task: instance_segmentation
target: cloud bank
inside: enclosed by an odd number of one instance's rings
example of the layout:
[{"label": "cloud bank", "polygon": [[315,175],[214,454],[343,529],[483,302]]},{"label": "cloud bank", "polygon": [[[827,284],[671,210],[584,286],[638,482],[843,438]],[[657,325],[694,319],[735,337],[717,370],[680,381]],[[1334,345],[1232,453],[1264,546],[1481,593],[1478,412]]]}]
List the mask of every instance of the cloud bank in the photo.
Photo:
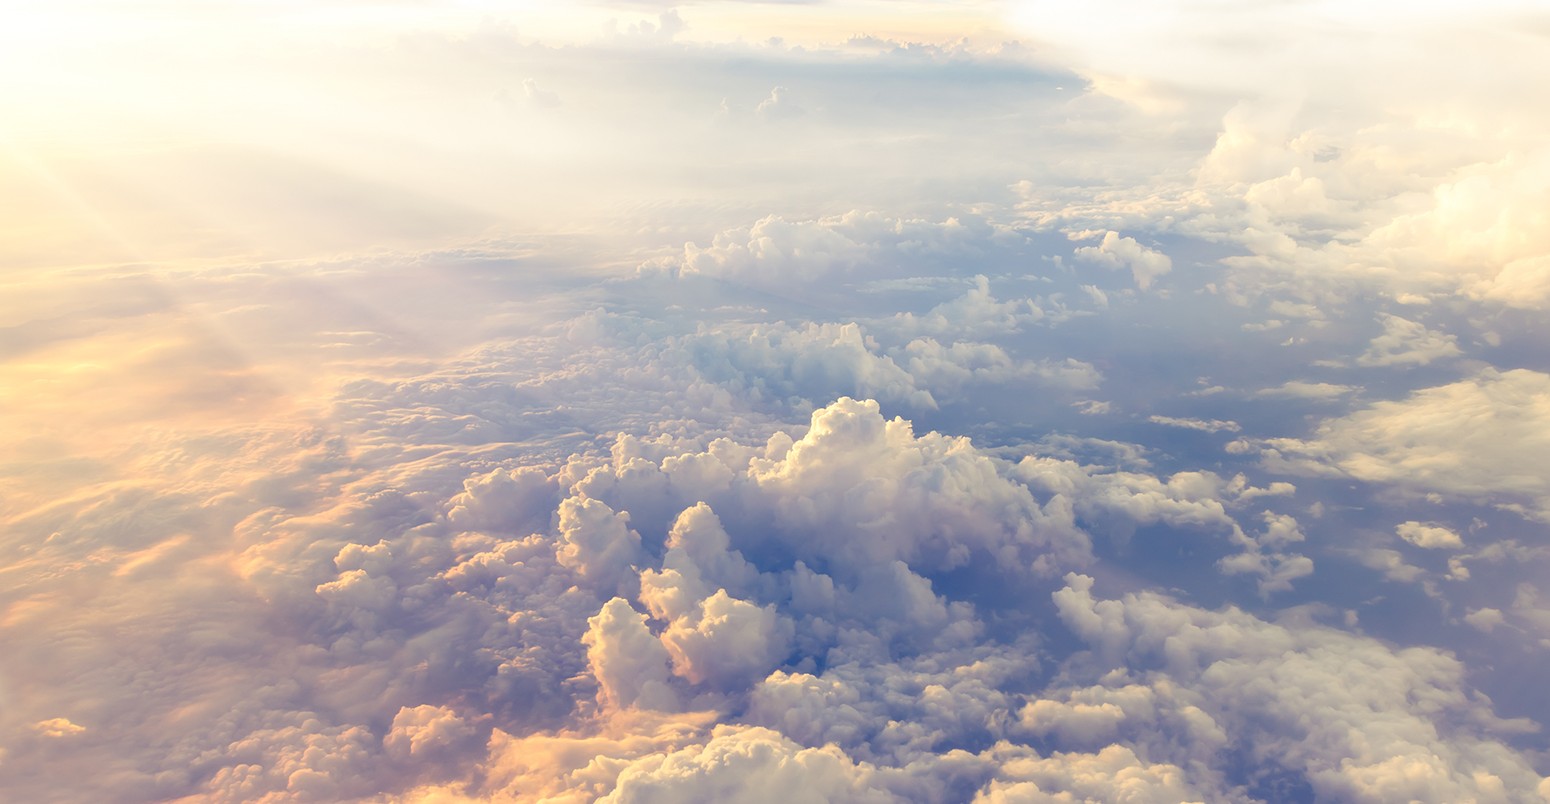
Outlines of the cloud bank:
[{"label": "cloud bank", "polygon": [[1503,2],[1464,16],[1437,7],[1386,16],[1322,3],[1161,12],[1119,0],[1082,6],[909,3],[885,17],[864,3],[589,5],[566,10],[406,4],[212,4],[180,19],[150,5],[73,2],[12,15],[0,61],[30,68],[0,105],[8,124],[0,205],[17,234],[0,251],[0,799],[25,801],[1543,801],[1550,701],[1535,680],[1550,671],[1548,436],[1550,431],[1543,111],[1524,102],[1549,77],[1535,10]]}]

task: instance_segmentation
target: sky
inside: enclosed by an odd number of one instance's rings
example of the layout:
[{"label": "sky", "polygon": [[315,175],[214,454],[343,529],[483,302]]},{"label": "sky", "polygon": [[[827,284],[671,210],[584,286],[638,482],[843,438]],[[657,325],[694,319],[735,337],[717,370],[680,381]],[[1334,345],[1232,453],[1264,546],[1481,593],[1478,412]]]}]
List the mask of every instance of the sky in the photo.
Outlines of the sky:
[{"label": "sky", "polygon": [[7,6],[0,30],[0,770],[0,799],[43,802],[951,802],[1546,801],[1550,787],[1550,236],[1550,15],[1529,2],[891,0],[548,2],[63,0]]}]

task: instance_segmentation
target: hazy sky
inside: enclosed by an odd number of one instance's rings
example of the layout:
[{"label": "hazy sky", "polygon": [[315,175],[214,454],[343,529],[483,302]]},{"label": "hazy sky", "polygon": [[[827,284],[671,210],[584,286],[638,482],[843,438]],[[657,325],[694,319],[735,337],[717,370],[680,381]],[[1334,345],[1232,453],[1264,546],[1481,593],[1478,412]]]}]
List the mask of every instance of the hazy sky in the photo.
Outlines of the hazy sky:
[{"label": "hazy sky", "polygon": [[0,33],[0,799],[43,802],[240,801],[1546,801],[1550,759],[1550,322],[1550,15],[1528,2],[946,2],[157,2],[68,0],[6,9]]}]

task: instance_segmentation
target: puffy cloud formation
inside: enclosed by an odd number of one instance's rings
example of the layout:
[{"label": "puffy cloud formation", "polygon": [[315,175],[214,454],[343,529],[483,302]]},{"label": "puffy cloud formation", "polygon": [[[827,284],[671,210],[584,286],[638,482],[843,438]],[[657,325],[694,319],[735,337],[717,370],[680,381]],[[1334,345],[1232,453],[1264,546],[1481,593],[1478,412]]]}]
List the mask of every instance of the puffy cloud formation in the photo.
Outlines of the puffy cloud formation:
[{"label": "puffy cloud formation", "polygon": [[[842,215],[814,220],[794,221],[770,215],[747,227],[727,230],[716,235],[709,245],[685,244],[682,256],[648,264],[646,270],[669,269],[683,275],[698,275],[731,279],[768,287],[832,280],[862,272],[875,275],[899,274],[898,266],[947,259],[971,259],[1021,242],[1024,238],[1012,229],[982,221],[952,217],[940,222],[913,218],[891,218],[872,212],[853,210]],[[765,102],[771,110],[784,109],[788,104],[778,91]]]},{"label": "puffy cloud formation", "polygon": [[[880,401],[837,398],[796,424],[726,417],[598,442],[531,440],[520,397],[488,379],[500,349],[470,356],[468,373],[399,383],[392,403],[342,411],[365,444],[351,466],[328,439],[279,442],[276,453],[293,452],[255,505],[208,486],[233,534],[231,542],[171,539],[130,546],[103,576],[110,594],[134,594],[144,573],[224,567],[218,581],[167,585],[163,623],[185,625],[187,611],[225,610],[249,625],[262,654],[198,630],[178,639],[213,670],[185,668],[176,650],[131,657],[121,668],[177,679],[174,690],[146,689],[146,706],[185,719],[174,740],[149,740],[129,768],[108,779],[153,797],[296,800],[400,795],[409,800],[476,800],[514,796],[625,800],[782,794],[797,782],[847,800],[1248,799],[1272,776],[1338,798],[1469,797],[1540,784],[1531,763],[1508,742],[1525,724],[1499,718],[1464,684],[1463,665],[1432,648],[1398,648],[1334,628],[1189,606],[1150,592],[1103,601],[1083,575],[1050,592],[1060,572],[1105,565],[1097,554],[1129,538],[1139,549],[1194,533],[1209,539],[1212,572],[1250,576],[1261,595],[1283,592],[1311,576],[1312,518],[1280,511],[1302,492],[1288,483],[1190,468],[1153,475],[1139,447],[1106,441],[1113,465],[1088,464],[1029,445],[1007,454],[885,415]],[[114,753],[151,718],[68,707],[48,696],[20,711],[27,734],[50,734],[47,744],[9,744],[4,770],[18,790],[42,783],[11,769],[61,750]],[[197,523],[154,495],[34,516],[59,533],[117,528],[123,505],[176,529]],[[1537,620],[1543,609],[1528,592],[1497,607],[1474,606],[1462,624],[1487,637]],[[540,365],[525,394],[572,388],[569,373]],[[475,415],[494,440],[471,443],[467,427],[441,426]],[[1494,565],[1484,546],[1458,560],[1482,572]],[[1353,662],[1379,685],[1353,685],[1343,675]],[[1400,536],[1438,526],[1400,524]],[[1096,444],[1070,438],[1067,451]]]},{"label": "puffy cloud formation", "polygon": [[1229,508],[1243,508],[1257,499],[1292,496],[1296,490],[1292,484],[1278,481],[1263,488],[1251,486],[1243,474],[1227,480],[1211,472],[1183,471],[1165,479],[1135,471],[1097,471],[1068,460],[1031,456],[1019,461],[1016,474],[1031,485],[1071,498],[1080,524],[1126,537],[1138,527],[1163,523],[1174,528],[1205,531],[1221,538],[1239,552],[1224,557],[1216,564],[1223,573],[1257,575],[1260,594],[1290,590],[1292,581],[1313,573],[1313,561],[1306,556],[1286,550],[1305,539],[1294,517],[1267,511],[1260,512],[1266,526],[1262,534],[1249,534]]},{"label": "puffy cloud formation", "polygon": [[1504,371],[1488,370],[1464,380],[1416,391],[1405,399],[1375,403],[1348,415],[1323,422],[1311,439],[1269,439],[1266,460],[1302,473],[1336,473],[1367,482],[1389,484],[1416,492],[1481,499],[1494,498],[1535,518],[1550,517],[1550,478],[1535,457],[1550,447],[1550,375],[1526,369]]},{"label": "puffy cloud formation", "polygon": [[627,601],[617,597],[610,600],[596,616],[589,619],[589,630],[582,640],[586,644],[590,669],[599,686],[599,694],[604,703],[615,708],[631,707],[640,704],[642,708],[671,710],[677,707],[676,693],[667,686],[669,653],[647,628],[644,616],[634,611]]},{"label": "puffy cloud formation", "polygon": [[812,534],[836,518],[852,523],[848,533],[835,543],[822,536],[827,561],[841,560],[852,569],[897,558],[947,569],[964,563],[976,549],[1014,567],[1032,564],[1037,568],[1082,561],[1086,551],[1085,537],[1071,525],[1066,501],[1053,498],[1041,505],[1026,488],[1002,478],[994,461],[976,451],[967,440],[931,433],[917,437],[906,420],[882,418],[876,402],[843,399],[814,413],[808,432],[799,440],[773,438],[765,457],[752,460],[747,473],[754,488],[777,501],[771,513],[800,556],[818,558]]},{"label": "puffy cloud formation", "polygon": [[604,503],[591,499],[571,497],[563,501],[557,511],[558,525],[561,543],[557,553],[559,563],[576,571],[593,583],[606,588],[618,588],[627,585],[633,578],[635,568],[644,558],[639,535],[628,527],[628,513],[616,513]]},{"label": "puffy cloud formation", "polygon": [[80,734],[86,731],[85,727],[72,722],[67,718],[50,718],[33,724],[33,728],[42,736],[50,738],[59,738],[68,737]]},{"label": "puffy cloud formation", "polygon": [[[877,348],[855,323],[843,325],[808,325],[799,331],[781,327],[768,330],[756,329],[739,339],[720,332],[692,337],[683,346],[689,360],[702,375],[753,399],[771,398],[775,401],[808,402],[838,393],[872,397],[917,408],[935,408],[937,403],[928,389],[935,378],[926,367],[901,367],[891,356],[879,354]],[[960,365],[965,358],[944,362],[966,375],[973,370]]]},{"label": "puffy cloud formation", "polygon": [[1044,319],[1046,315],[1035,300],[1026,298],[1001,301],[992,294],[988,277],[978,274],[974,279],[974,286],[961,297],[940,303],[923,314],[905,312],[896,314],[888,323],[908,334],[923,333],[937,337],[948,335],[971,336],[1018,331],[1027,325]]},{"label": "puffy cloud formation", "polygon": [[934,388],[956,390],[970,383],[1002,383],[1023,378],[1034,379],[1045,385],[1078,390],[1095,390],[1101,382],[1102,375],[1092,364],[1072,359],[1061,361],[1016,361],[997,345],[959,341],[946,346],[930,337],[912,340],[904,347],[909,373]]},{"label": "puffy cloud formation", "polygon": [[1121,236],[1118,232],[1106,231],[1098,246],[1086,246],[1077,248],[1074,252],[1076,259],[1114,269],[1128,269],[1138,288],[1145,290],[1159,277],[1172,271],[1172,261],[1167,255],[1142,245],[1133,238]]},{"label": "puffy cloud formation", "polygon": [[1337,398],[1351,393],[1356,390],[1352,386],[1329,383],[1312,383],[1293,380],[1276,387],[1263,389],[1256,393],[1261,396],[1282,396],[1311,399],[1326,399]]},{"label": "puffy cloud formation", "polygon": [[[1149,592],[1106,601],[1091,596],[1092,579],[1073,575],[1054,598],[1063,621],[1088,643],[1100,668],[1118,668],[1117,678],[1135,678],[1143,687],[1131,695],[1122,687],[1106,700],[1107,718],[1155,717],[1158,708],[1190,724],[1185,737],[1161,753],[1182,763],[1217,752],[1227,739],[1245,748],[1254,761],[1294,770],[1321,797],[1359,800],[1505,798],[1538,788],[1543,780],[1524,759],[1489,737],[1490,732],[1510,733],[1516,725],[1498,721],[1464,690],[1462,665],[1442,652],[1415,647],[1396,653],[1376,642],[1322,627],[1285,628],[1235,611],[1208,612],[1177,605]],[[1091,733],[1099,721],[1075,704],[1048,714],[1028,713],[1035,724],[1072,718],[1078,733]]]},{"label": "puffy cloud formation", "polygon": [[[1014,577],[1036,589],[1051,573],[1093,561],[1081,523],[1105,530],[1117,522],[1160,523],[1218,534],[1229,547],[1266,564],[1265,582],[1296,576],[1284,550],[1307,539],[1296,518],[1263,510],[1252,532],[1238,523],[1259,501],[1285,499],[1295,490],[1192,470],[1161,479],[1140,471],[1103,471],[1051,456],[1004,463],[963,439],[915,431],[906,420],[885,418],[876,402],[841,399],[814,412],[807,424],[754,440],[621,436],[606,454],[569,456],[547,468],[466,468],[461,476],[422,475],[443,489],[430,511],[379,490],[322,517],[259,517],[245,582],[314,623],[304,636],[318,692],[278,688],[259,699],[331,704],[331,718],[307,709],[230,721],[203,780],[183,782],[218,798],[348,797],[401,789],[411,799],[546,794],[623,800],[780,794],[799,781],[847,799],[1086,797],[1105,801],[1231,798],[1244,767],[1284,769],[1325,795],[1382,800],[1433,784],[1450,795],[1488,794],[1492,785],[1538,784],[1524,760],[1488,733],[1519,729],[1464,692],[1460,665],[1435,652],[1397,654],[1378,642],[1320,626],[1279,626],[1238,611],[1206,612],[1149,593],[1108,602],[1091,596],[1092,581],[1073,575],[1053,598],[967,599],[948,577]],[[1044,617],[1083,640],[1089,650],[1053,660],[1035,631],[997,633],[994,617]],[[1368,690],[1337,681],[1340,664],[1359,658],[1399,687]],[[1359,733],[1397,723],[1362,749],[1320,735]],[[1353,699],[1310,708],[1312,691],[1339,687]],[[1273,725],[1310,710],[1322,712],[1304,731]],[[1254,686],[1265,677],[1285,677],[1268,699]],[[1472,737],[1452,724],[1459,717],[1483,730]],[[371,678],[396,679],[384,689],[360,686]],[[1472,615],[1471,626],[1490,628],[1489,615]]]},{"label": "puffy cloud formation", "polygon": [[[64,0],[11,15],[0,51],[30,65],[28,86],[0,97],[9,158],[0,170],[0,384],[0,799],[24,801],[1408,801],[1530,801],[1548,798],[1545,696],[1530,682],[1550,671],[1547,365],[1546,168],[1543,47],[1512,0],[1459,14],[1430,6],[1397,15],[1327,3],[1159,12],[1125,0],[1070,4],[934,4],[930,15],[878,15],[863,3],[692,4],[680,10],[359,4],[203,4],[197,28],[129,3]],[[818,19],[859,21],[877,36],[845,38]]]},{"label": "puffy cloud formation", "polygon": [[1239,432],[1242,428],[1237,422],[1212,419],[1207,420],[1183,417],[1175,417],[1160,415],[1154,415],[1148,418],[1153,423],[1171,427],[1175,427],[1212,433],[1221,432]]},{"label": "puffy cloud formation", "polygon": [[1458,356],[1461,352],[1454,337],[1429,330],[1422,324],[1392,315],[1383,315],[1384,332],[1372,340],[1367,351],[1358,357],[1356,363],[1361,366],[1425,365],[1439,359]]},{"label": "puffy cloud formation", "polygon": [[1206,796],[1187,782],[1180,768],[1164,763],[1158,764],[1144,762],[1130,749],[1120,745],[1110,745],[1093,754],[1057,753],[1048,758],[1022,757],[1006,762],[999,777],[974,797],[975,804],[1011,804],[1015,802],[1072,801],[1176,802],[1205,800]]},{"label": "puffy cloud formation", "polygon": [[723,726],[703,745],[639,759],[622,769],[617,786],[602,802],[666,802],[688,800],[730,800],[774,803],[806,799],[830,801],[887,802],[897,798],[868,784],[873,769],[857,765],[836,748],[802,748],[775,732],[760,728],[734,729]]},{"label": "puffy cloud formation", "polygon": [[1463,547],[1463,542],[1457,533],[1447,528],[1433,524],[1426,524],[1415,521],[1407,521],[1396,526],[1396,534],[1405,541],[1425,549],[1457,549]]},{"label": "puffy cloud formation", "polygon": [[473,726],[445,707],[426,705],[404,707],[394,716],[391,728],[383,738],[383,747],[389,754],[402,761],[439,753],[453,754],[468,747],[477,733]]}]

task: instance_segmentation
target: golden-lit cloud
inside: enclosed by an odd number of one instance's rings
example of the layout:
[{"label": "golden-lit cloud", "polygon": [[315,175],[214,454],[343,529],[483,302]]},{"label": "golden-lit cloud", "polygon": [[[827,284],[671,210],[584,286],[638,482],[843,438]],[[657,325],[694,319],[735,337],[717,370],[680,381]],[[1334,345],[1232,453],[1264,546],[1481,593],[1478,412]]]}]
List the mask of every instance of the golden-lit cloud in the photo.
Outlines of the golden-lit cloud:
[{"label": "golden-lit cloud", "polygon": [[1550,708],[1519,680],[1550,672],[1542,525],[1550,509],[1545,453],[1550,231],[1546,145],[1544,16],[1526,4],[1498,0],[1465,12],[1448,3],[815,0],[811,2],[210,2],[69,0],[14,11],[0,31],[0,599],[0,797],[22,800],[798,800],[1222,799],[1503,800],[1549,790],[1541,743]]}]

